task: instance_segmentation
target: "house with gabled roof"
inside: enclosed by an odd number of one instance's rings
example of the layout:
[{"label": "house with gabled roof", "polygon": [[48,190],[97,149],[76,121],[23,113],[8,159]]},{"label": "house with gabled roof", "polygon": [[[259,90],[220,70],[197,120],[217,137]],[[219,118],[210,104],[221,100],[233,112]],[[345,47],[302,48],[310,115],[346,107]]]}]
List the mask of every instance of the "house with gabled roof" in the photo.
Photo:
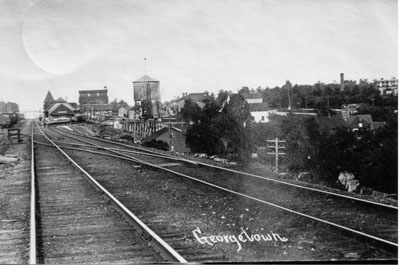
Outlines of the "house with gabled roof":
[{"label": "house with gabled roof", "polygon": [[372,129],[371,127],[373,124],[372,118],[370,114],[365,114],[367,115],[357,115],[351,116],[346,120],[346,124],[349,129],[354,132],[355,131],[362,129]]},{"label": "house with gabled roof", "polygon": [[75,112],[75,108],[72,107],[69,103],[65,102],[55,102],[46,110],[50,119],[61,118],[70,118],[74,116]]},{"label": "house with gabled roof", "polygon": [[69,118],[74,116],[77,109],[76,107],[76,103],[69,103],[61,97],[55,100],[54,99],[50,91],[48,91],[45,98],[43,108],[44,117],[47,118],[53,119],[58,118],[65,118],[63,117]]},{"label": "house with gabled roof", "polygon": [[248,104],[254,104],[263,103],[263,97],[261,93],[259,92],[253,91],[251,91],[247,93],[241,93],[241,94]]},{"label": "house with gabled roof", "polygon": [[169,127],[165,127],[158,131],[157,131],[143,140],[143,142],[151,142],[152,140],[161,141],[168,143],[171,152],[172,151],[182,153],[186,153],[190,152],[190,148],[186,146],[185,142],[186,140],[186,134],[180,129],[173,126]]},{"label": "house with gabled roof", "polygon": [[254,119],[254,122],[260,123],[264,123],[269,122],[269,119],[268,118],[271,112],[271,111],[268,106],[268,103],[251,103],[253,104],[248,104],[251,115]]}]

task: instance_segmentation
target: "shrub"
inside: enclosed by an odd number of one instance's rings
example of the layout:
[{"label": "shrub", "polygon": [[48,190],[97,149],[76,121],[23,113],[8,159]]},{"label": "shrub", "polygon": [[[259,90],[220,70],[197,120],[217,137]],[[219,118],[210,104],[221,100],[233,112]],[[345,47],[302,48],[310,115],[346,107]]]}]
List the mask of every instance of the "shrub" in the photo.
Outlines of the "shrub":
[{"label": "shrub", "polygon": [[159,140],[152,139],[154,140],[147,142],[146,142],[142,144],[143,146],[148,147],[155,148],[161,150],[168,151],[169,149],[169,144],[163,141]]}]

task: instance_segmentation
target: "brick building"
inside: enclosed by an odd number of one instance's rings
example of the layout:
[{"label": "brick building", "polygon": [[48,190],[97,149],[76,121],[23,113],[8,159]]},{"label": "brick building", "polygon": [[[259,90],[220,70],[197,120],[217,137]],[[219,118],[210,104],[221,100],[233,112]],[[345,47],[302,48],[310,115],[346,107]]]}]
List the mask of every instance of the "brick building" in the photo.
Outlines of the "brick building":
[{"label": "brick building", "polygon": [[100,90],[83,90],[79,91],[79,96],[80,112],[88,114],[88,113],[93,114],[93,112],[107,112],[107,113],[112,110],[111,106],[108,103],[108,96],[107,91],[108,93],[107,87],[103,87],[106,89]]}]

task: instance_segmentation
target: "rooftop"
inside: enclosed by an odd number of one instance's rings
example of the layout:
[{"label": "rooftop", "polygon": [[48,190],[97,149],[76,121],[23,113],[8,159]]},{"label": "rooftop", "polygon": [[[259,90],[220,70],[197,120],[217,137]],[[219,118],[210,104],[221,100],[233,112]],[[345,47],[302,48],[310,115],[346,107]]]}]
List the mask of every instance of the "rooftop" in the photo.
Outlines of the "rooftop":
[{"label": "rooftop", "polygon": [[194,102],[201,102],[207,99],[209,99],[211,98],[206,91],[201,93],[191,93],[184,96],[177,100],[178,101],[184,100],[188,98],[189,98]]},{"label": "rooftop", "polygon": [[79,93],[107,93],[108,90],[106,89],[102,89],[104,90],[80,90]]},{"label": "rooftop", "polygon": [[252,104],[248,104],[249,108],[251,112],[263,111],[267,111],[269,110],[268,105],[268,103],[254,103]]},{"label": "rooftop", "polygon": [[240,94],[242,95],[244,99],[262,99],[263,97],[261,93],[257,92],[251,92],[249,93],[244,93]]},{"label": "rooftop", "polygon": [[134,80],[134,84],[136,82],[157,82],[159,81],[147,75],[145,75],[143,76],[137,80],[135,82]]}]

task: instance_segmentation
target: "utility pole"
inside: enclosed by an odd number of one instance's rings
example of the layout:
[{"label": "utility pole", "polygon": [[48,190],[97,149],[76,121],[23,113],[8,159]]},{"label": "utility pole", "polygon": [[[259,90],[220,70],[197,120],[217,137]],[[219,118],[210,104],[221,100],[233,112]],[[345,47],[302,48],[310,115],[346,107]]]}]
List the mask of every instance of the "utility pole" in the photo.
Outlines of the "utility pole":
[{"label": "utility pole", "polygon": [[267,145],[268,148],[273,148],[271,149],[275,151],[273,152],[267,152],[267,154],[271,155],[275,155],[275,173],[279,173],[279,155],[284,155],[287,153],[279,152],[280,149],[286,149],[286,147],[284,146],[279,146],[280,143],[283,144],[287,142],[284,140],[278,140],[278,138],[273,139],[275,140],[267,140],[268,143],[273,143],[273,145]]}]

